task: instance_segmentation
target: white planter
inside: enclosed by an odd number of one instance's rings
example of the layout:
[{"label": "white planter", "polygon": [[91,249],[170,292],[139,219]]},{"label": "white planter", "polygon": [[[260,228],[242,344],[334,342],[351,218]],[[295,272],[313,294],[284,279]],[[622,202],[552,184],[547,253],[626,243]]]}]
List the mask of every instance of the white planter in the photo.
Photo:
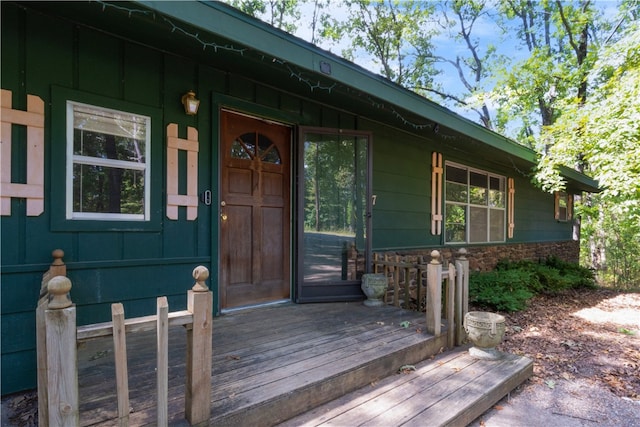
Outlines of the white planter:
[{"label": "white planter", "polygon": [[505,330],[505,317],[495,313],[474,311],[466,314],[464,318],[464,327],[469,340],[475,346],[469,349],[469,353],[473,356],[480,359],[498,359],[502,357],[502,354],[494,348],[502,341]]},{"label": "white planter", "polygon": [[364,305],[371,307],[381,306],[384,304],[382,299],[387,289],[387,278],[381,274],[363,274],[361,288],[368,299],[364,301]]}]

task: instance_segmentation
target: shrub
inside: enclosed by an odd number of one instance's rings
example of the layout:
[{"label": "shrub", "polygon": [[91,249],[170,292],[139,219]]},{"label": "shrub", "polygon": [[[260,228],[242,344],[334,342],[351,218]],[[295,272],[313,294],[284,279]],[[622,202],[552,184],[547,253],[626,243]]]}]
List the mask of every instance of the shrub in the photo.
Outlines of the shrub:
[{"label": "shrub", "polygon": [[507,270],[503,271],[495,271],[484,273],[475,273],[469,276],[469,296],[470,302],[481,306],[500,311],[505,311],[509,312],[522,310],[526,308],[527,301],[535,295],[529,288],[530,284],[536,280],[533,274],[525,270]]},{"label": "shrub", "polygon": [[556,294],[568,289],[587,288],[592,288],[596,287],[593,271],[578,265],[562,261],[555,257],[549,257],[544,262],[522,261],[499,261],[494,271],[485,273],[475,273],[470,276],[470,302],[492,309],[500,311],[518,311],[524,309],[528,300],[537,294]]}]

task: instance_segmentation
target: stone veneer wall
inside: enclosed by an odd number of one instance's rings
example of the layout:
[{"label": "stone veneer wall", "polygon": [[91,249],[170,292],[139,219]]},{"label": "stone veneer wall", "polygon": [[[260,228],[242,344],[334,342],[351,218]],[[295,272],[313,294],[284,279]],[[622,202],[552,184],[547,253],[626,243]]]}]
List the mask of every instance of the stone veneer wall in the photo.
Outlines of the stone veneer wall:
[{"label": "stone veneer wall", "polygon": [[[550,256],[554,256],[564,261],[578,263],[580,247],[579,241],[565,241],[530,243],[472,246],[463,246],[467,251],[470,271],[490,271],[494,269],[498,261],[506,259],[513,261],[524,260],[538,261],[543,260]],[[403,256],[422,256],[426,263],[430,258],[430,252],[434,249],[440,251],[442,259],[448,262],[453,261],[461,247],[453,246],[420,250],[396,251],[392,253]],[[390,255],[391,252],[384,252]]]}]

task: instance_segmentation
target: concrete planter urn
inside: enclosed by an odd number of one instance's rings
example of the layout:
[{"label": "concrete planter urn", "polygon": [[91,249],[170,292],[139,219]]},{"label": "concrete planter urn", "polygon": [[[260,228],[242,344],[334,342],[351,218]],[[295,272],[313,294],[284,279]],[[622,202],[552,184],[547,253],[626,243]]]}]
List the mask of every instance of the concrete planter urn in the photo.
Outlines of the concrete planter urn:
[{"label": "concrete planter urn", "polygon": [[367,298],[363,303],[369,307],[377,307],[383,305],[382,297],[383,297],[387,289],[387,278],[381,274],[363,274],[361,288]]},{"label": "concrete planter urn", "polygon": [[502,341],[505,330],[505,318],[501,315],[495,313],[485,312],[473,311],[467,313],[464,318],[464,328],[467,334],[469,341],[475,346],[469,349],[469,353],[474,357],[480,359],[494,360],[502,358],[503,354],[494,348]]}]

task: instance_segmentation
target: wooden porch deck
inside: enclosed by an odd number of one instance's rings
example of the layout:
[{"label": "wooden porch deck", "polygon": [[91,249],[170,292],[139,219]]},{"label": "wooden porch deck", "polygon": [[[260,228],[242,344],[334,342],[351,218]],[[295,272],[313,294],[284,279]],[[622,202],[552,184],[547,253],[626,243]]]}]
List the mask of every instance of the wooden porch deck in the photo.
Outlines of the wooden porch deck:
[{"label": "wooden porch deck", "polygon": [[[411,379],[411,375],[394,375],[402,365],[415,365],[440,351],[446,344],[446,333],[437,338],[425,333],[425,315],[392,307],[368,308],[359,303],[337,303],[298,305],[288,303],[234,312],[213,319],[213,360],[211,425],[256,426],[276,425],[301,414],[306,417],[286,423],[314,423],[312,414],[330,410],[320,405],[336,400],[341,403],[352,392],[363,394],[362,388],[380,390],[370,384],[384,384],[391,379]],[[82,344],[78,350],[80,409],[80,421],[83,426],[112,426],[117,418],[115,372],[111,338],[100,338]],[[130,426],[156,425],[156,365],[155,332],[133,334],[127,341],[131,411]],[[184,416],[184,389],[186,334],[182,327],[171,327],[169,334],[170,343],[169,366],[169,425],[188,426]],[[529,376],[525,364],[513,362],[521,368],[516,379],[508,383],[488,372],[481,376],[486,380],[483,387],[496,382],[501,394],[496,401]],[[460,358],[461,369],[473,377],[481,374],[478,363],[465,362]],[[420,391],[424,396],[442,393],[439,385]],[[461,397],[465,384],[460,383],[451,395]]]}]

